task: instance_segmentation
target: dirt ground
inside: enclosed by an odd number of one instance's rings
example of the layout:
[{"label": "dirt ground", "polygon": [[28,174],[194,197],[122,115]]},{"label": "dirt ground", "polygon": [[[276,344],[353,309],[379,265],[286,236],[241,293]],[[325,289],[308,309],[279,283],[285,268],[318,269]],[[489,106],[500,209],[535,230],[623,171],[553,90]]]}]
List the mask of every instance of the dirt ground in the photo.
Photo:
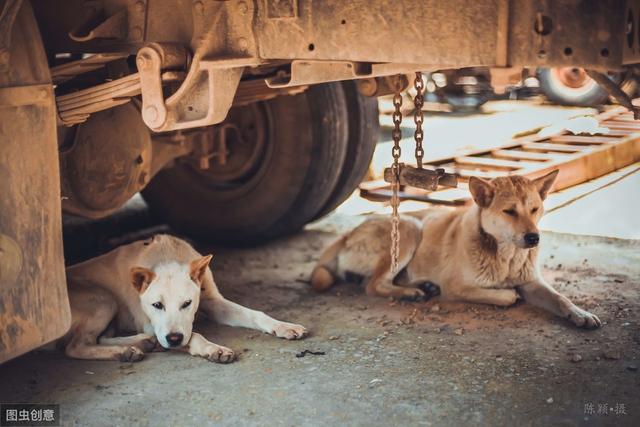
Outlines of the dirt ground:
[{"label": "dirt ground", "polygon": [[[549,233],[543,234],[543,275],[578,304],[596,313],[605,323],[600,330],[586,331],[522,303],[507,309],[478,305],[446,303],[435,300],[413,304],[366,296],[357,285],[341,284],[325,295],[311,293],[307,280],[320,249],[338,233],[362,219],[335,214],[297,235],[254,249],[220,249],[198,246],[214,253],[213,269],[218,285],[228,298],[285,320],[302,323],[310,329],[312,335],[304,341],[289,342],[246,329],[223,327],[200,321],[196,328],[208,337],[241,353],[238,361],[230,365],[220,365],[179,353],[153,353],[138,363],[74,361],[57,352],[39,350],[0,366],[0,402],[59,402],[64,425],[96,426],[155,425],[267,425],[271,426],[342,425],[497,425],[638,425],[640,418],[640,263],[638,245],[635,241],[580,237]],[[89,238],[91,229],[75,226],[85,245],[101,246]],[[324,354],[296,356],[305,349]],[[121,243],[121,236],[109,236],[110,244]],[[140,225],[129,217],[128,224]]]},{"label": "dirt ground", "polygon": [[[363,220],[354,212],[371,212],[371,204],[354,196],[335,213],[300,234],[252,249],[212,248],[200,241],[197,248],[215,253],[212,266],[219,287],[228,298],[281,319],[301,323],[310,328],[311,336],[304,341],[288,342],[250,330],[217,326],[200,320],[195,328],[216,342],[241,352],[238,362],[222,366],[180,353],[153,353],[138,363],[74,361],[55,351],[36,351],[0,366],[0,402],[60,403],[63,425],[94,426],[164,425],[369,426],[401,426],[528,425],[551,426],[596,425],[639,426],[640,418],[640,241],[543,233],[541,261],[544,277],[578,304],[596,313],[605,324],[597,331],[585,331],[523,303],[507,309],[480,305],[445,303],[436,299],[415,304],[365,296],[359,286],[343,283],[322,296],[311,292],[307,279],[321,248],[338,234]],[[427,156],[451,155],[470,146],[488,146],[517,132],[577,114],[580,110],[501,101],[487,104],[481,115],[459,116],[427,115]],[[637,175],[544,218],[554,230],[635,238],[637,234],[637,196]],[[138,198],[118,215],[99,222],[65,219],[65,257],[70,264],[167,228],[152,221]],[[373,160],[374,173],[389,164],[390,143],[382,141]],[[407,120],[403,152],[412,154],[412,120]],[[555,206],[575,196],[570,193],[551,196],[547,203]],[[296,356],[305,350],[324,354]]]}]

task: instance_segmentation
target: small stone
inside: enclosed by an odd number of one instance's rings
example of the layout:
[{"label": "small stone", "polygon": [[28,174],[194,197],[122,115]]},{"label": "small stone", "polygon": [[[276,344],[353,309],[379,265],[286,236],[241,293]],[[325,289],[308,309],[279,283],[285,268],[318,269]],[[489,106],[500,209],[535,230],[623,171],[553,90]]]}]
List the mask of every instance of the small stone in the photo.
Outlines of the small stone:
[{"label": "small stone", "polygon": [[94,372],[92,371],[85,371],[85,374],[90,375],[94,375]]},{"label": "small stone", "polygon": [[382,382],[382,379],[374,378],[376,379],[371,380],[369,383],[368,387],[371,388],[372,388],[377,384]]},{"label": "small stone", "polygon": [[340,338],[340,336],[338,335],[333,335],[329,337],[329,340],[336,340]]},{"label": "small stone", "polygon": [[432,306],[430,310],[432,312],[439,312],[440,310],[440,306],[437,304],[436,304]]},{"label": "small stone", "polygon": [[580,362],[582,360],[582,356],[579,354],[573,354],[571,358],[571,361],[574,362]]},{"label": "small stone", "polygon": [[615,350],[606,350],[603,355],[605,359],[613,360],[617,360],[621,358],[621,355],[619,351]]},{"label": "small stone", "polygon": [[635,365],[629,365],[625,368],[629,371],[630,371],[634,372],[638,370],[638,367]]},{"label": "small stone", "polygon": [[554,399],[551,397],[550,397],[545,401],[549,404],[553,403]]},{"label": "small stone", "polygon": [[455,329],[454,332],[457,335],[463,335],[464,333],[464,332],[463,328],[457,328],[459,329]]}]

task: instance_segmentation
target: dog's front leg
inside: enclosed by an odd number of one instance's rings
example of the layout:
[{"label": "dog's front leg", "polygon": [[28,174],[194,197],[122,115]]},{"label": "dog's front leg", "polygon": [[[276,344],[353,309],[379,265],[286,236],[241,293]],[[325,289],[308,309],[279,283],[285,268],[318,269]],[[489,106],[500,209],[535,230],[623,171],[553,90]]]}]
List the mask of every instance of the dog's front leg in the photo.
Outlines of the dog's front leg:
[{"label": "dog's front leg", "polygon": [[506,307],[515,304],[518,294],[512,289],[503,289],[483,288],[476,286],[468,286],[464,287],[456,287],[445,292],[444,296],[448,299],[473,303],[489,304]]},{"label": "dog's front leg", "polygon": [[590,329],[594,329],[601,326],[601,322],[599,318],[593,314],[580,308],[574,304],[566,297],[560,294],[542,279],[537,277],[537,279],[517,287],[518,291],[524,300],[536,306],[544,309],[573,322],[576,326]]},{"label": "dog's front leg", "polygon": [[157,344],[157,340],[155,336],[143,333],[129,336],[111,337],[107,337],[103,336],[98,339],[100,345],[134,346],[146,353],[154,350]]},{"label": "dog's front leg", "polygon": [[222,363],[232,363],[236,358],[235,353],[231,349],[216,344],[209,341],[200,334],[194,332],[184,349],[191,355],[206,358],[207,360]]},{"label": "dog's front leg", "polygon": [[200,301],[200,308],[208,315],[220,323],[231,326],[236,326],[259,330],[263,332],[275,335],[278,337],[291,340],[304,338],[308,333],[307,329],[301,325],[284,322],[274,319],[262,312],[250,309],[228,300],[221,296],[211,297]]}]

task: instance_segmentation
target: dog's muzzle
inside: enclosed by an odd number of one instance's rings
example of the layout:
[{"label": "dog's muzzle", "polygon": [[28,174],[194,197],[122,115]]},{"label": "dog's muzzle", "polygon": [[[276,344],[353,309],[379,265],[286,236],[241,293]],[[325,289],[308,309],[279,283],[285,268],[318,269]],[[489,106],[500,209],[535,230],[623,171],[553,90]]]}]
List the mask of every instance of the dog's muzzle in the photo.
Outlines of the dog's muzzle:
[{"label": "dog's muzzle", "polygon": [[184,337],[185,336],[181,333],[170,333],[165,336],[165,338],[170,347],[175,347],[181,345]]},{"label": "dog's muzzle", "polygon": [[526,247],[531,248],[537,246],[539,242],[540,238],[539,234],[537,233],[528,233],[524,235],[524,240]]}]

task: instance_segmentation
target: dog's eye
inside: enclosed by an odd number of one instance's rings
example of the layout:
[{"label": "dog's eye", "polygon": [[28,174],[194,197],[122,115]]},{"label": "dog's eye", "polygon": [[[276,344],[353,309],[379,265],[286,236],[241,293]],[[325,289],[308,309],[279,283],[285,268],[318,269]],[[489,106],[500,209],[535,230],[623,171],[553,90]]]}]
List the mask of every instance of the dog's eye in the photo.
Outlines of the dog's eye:
[{"label": "dog's eye", "polygon": [[532,209],[531,212],[532,214],[536,213],[539,209],[540,208],[536,207]]},{"label": "dog's eye", "polygon": [[164,309],[164,305],[160,302],[156,302],[152,304],[153,307],[159,310],[163,310]]},{"label": "dog's eye", "polygon": [[510,216],[515,217],[517,216],[517,212],[513,209],[507,209],[502,211],[504,212],[504,213]]},{"label": "dog's eye", "polygon": [[182,304],[181,309],[184,309],[190,306],[192,302],[191,300],[188,300],[186,301]]}]

